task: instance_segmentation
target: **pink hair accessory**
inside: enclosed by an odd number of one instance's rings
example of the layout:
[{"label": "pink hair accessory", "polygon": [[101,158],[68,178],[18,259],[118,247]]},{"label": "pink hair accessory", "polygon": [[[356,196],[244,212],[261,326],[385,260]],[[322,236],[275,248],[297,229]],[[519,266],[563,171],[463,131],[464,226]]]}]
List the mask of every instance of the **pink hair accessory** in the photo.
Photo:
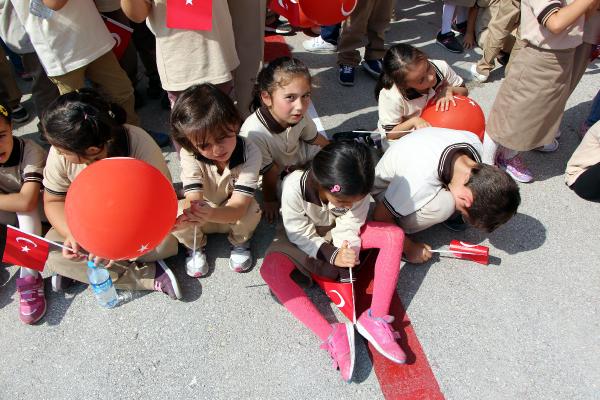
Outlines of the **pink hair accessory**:
[{"label": "pink hair accessory", "polygon": [[330,192],[332,193],[336,193],[341,191],[341,187],[337,184],[335,185],[330,188]]}]

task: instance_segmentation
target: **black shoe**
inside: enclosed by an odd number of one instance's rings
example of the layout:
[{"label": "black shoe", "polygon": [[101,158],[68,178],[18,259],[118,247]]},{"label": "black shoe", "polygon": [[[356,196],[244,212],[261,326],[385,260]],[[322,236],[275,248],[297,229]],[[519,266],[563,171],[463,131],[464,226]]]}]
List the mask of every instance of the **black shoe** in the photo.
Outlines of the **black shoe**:
[{"label": "black shoe", "polygon": [[171,110],[170,103],[168,96],[166,92],[163,92],[163,94],[160,101],[161,103],[161,107],[166,110]]},{"label": "black shoe", "polygon": [[501,51],[497,57],[496,60],[499,61],[497,62],[503,66],[506,66],[508,63],[510,58],[510,54],[505,52]]},{"label": "black shoe", "polygon": [[170,136],[164,133],[150,130],[147,130],[148,133],[159,146],[160,147],[166,147],[171,145],[171,141]]},{"label": "black shoe", "polygon": [[152,99],[156,99],[160,98],[164,91],[163,91],[161,83],[159,78],[150,78],[148,84],[147,92],[147,96]]},{"label": "black shoe", "polygon": [[455,53],[462,53],[464,50],[463,46],[460,43],[456,38],[454,32],[449,32],[445,34],[441,34],[439,31],[436,38],[437,43],[445,48],[449,51]]},{"label": "black shoe", "polygon": [[137,109],[144,106],[146,102],[142,94],[137,90],[135,90],[134,93],[134,109]]},{"label": "black shoe", "polygon": [[443,221],[443,226],[444,226],[448,229],[454,232],[460,232],[464,231],[468,228],[468,224],[464,221],[462,214],[458,213],[457,213],[444,222]]},{"label": "black shoe", "polygon": [[20,104],[19,105],[11,110],[12,112],[12,121],[18,123],[27,122],[25,121],[29,120],[30,116],[27,110]]},{"label": "black shoe", "polygon": [[465,35],[466,33],[467,27],[467,23],[465,20],[464,22],[458,23],[458,24],[453,22],[451,26],[452,30],[459,32],[461,35]]}]

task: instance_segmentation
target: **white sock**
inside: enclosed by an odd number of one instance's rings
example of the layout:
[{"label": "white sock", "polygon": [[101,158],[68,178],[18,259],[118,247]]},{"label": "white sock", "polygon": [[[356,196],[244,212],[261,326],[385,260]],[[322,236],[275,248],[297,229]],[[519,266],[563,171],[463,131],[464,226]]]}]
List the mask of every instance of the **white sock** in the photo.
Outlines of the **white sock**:
[{"label": "white sock", "polygon": [[20,270],[20,278],[25,278],[26,276],[30,276],[37,277],[38,273],[38,271],[31,269],[23,267],[21,267]]},{"label": "white sock", "polygon": [[456,7],[455,5],[447,4],[444,3],[443,6],[441,33],[443,34],[447,33],[451,31],[451,27],[452,21]]},{"label": "white sock", "polygon": [[483,149],[482,162],[489,165],[494,165],[495,163],[496,154],[498,150],[499,146],[486,132],[484,135],[483,145]]},{"label": "white sock", "polygon": [[469,8],[465,7],[456,7],[456,22],[457,24],[462,23],[467,21],[468,16],[468,12]]}]

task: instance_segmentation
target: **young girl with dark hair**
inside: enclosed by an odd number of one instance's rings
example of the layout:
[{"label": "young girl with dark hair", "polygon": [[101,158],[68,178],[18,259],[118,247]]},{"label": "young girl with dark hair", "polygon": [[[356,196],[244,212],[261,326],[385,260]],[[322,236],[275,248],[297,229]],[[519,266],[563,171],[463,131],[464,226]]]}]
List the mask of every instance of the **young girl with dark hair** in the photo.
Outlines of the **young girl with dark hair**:
[{"label": "young girl with dark hair", "polygon": [[426,54],[420,50],[408,44],[396,44],[388,49],[383,59],[382,73],[375,89],[375,95],[378,101],[378,112],[379,116],[378,127],[381,133],[389,140],[395,140],[405,135],[407,131],[428,127],[429,123],[420,117],[422,111],[431,99],[436,99],[436,110],[447,111],[451,103],[456,106],[453,98],[455,94],[468,96],[468,90],[464,85],[462,78],[443,60],[429,60]]},{"label": "young girl with dark hair", "polygon": [[374,161],[369,149],[365,145],[347,141],[339,141],[327,145],[314,158],[309,168],[292,172],[284,179],[281,210],[285,234],[280,234],[268,249],[260,271],[263,278],[274,294],[290,312],[317,335],[323,342],[322,348],[328,350],[345,381],[350,381],[354,365],[354,331],[351,323],[329,323],[318,310],[292,276],[296,269],[309,278],[314,275],[330,279],[347,281],[349,277],[348,269],[358,266],[358,256],[361,249],[380,248],[375,265],[375,277],[372,305],[357,319],[357,330],[386,357],[397,363],[404,363],[406,356],[394,338],[398,337],[391,327],[392,317],[388,315],[391,299],[396,289],[404,236],[401,229],[391,224],[366,222],[370,201],[369,193],[374,181]]},{"label": "young girl with dark hair", "polygon": [[237,135],[242,121],[232,100],[215,86],[211,84],[194,85],[183,92],[175,103],[171,115],[172,138],[181,146],[180,154],[185,200],[180,202],[180,212],[174,232],[178,240],[191,251],[186,260],[186,272],[194,278],[208,274],[208,267],[203,249],[209,233],[228,233],[232,247],[229,265],[234,272],[245,272],[252,266],[252,260],[249,241],[262,215],[254,196],[257,185],[261,158],[260,151],[248,140]]},{"label": "young girl with dark hair", "polygon": [[[13,136],[11,111],[7,104],[0,103],[0,223],[5,224],[18,225],[20,229],[26,232],[41,235],[41,227],[40,192],[43,177],[42,173],[46,158],[46,152],[33,141]],[[41,319],[46,311],[43,279],[37,271],[22,266],[19,277],[16,281],[16,288],[20,298],[19,307],[19,317],[23,323],[32,324]]]},{"label": "young girl with dark hair", "polygon": [[263,176],[262,184],[265,216],[269,222],[275,221],[278,211],[277,186],[281,178],[288,172],[312,159],[319,149],[329,143],[327,139],[320,135],[313,121],[305,115],[310,104],[311,86],[311,76],[305,64],[295,58],[281,57],[272,61],[259,73],[254,91],[253,107],[256,111],[243,123],[240,134],[248,138],[259,148],[262,155],[262,162],[260,172]]},{"label": "young girl with dark hair", "polygon": [[[125,124],[126,112],[118,106],[107,102],[95,91],[88,89],[82,89],[62,95],[50,104],[43,117],[42,124],[45,136],[51,146],[44,171],[44,209],[52,228],[45,237],[51,240],[61,242],[73,250],[51,251],[46,264],[57,274],[52,277],[53,290],[59,291],[69,286],[72,280],[87,282],[86,265],[82,258],[84,252],[71,233],[65,219],[65,198],[70,185],[80,172],[95,161],[111,157],[129,157],[144,161],[158,169],[170,181],[171,177],[160,149],[149,135],[140,128]],[[177,240],[170,234],[155,249],[132,262],[122,261],[109,261],[107,265],[116,288],[135,290],[155,290],[164,292],[174,299],[181,297],[177,282],[172,272],[162,260],[177,254]],[[90,254],[96,263],[105,262]],[[125,197],[136,193],[124,193]]]}]

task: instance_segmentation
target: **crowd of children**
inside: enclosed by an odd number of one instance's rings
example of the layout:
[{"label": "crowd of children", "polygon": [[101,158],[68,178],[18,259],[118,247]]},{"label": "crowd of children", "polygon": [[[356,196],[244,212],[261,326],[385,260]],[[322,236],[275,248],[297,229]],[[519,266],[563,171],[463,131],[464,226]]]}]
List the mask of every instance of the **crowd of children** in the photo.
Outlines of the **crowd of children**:
[{"label": "crowd of children", "polygon": [[[371,307],[358,317],[355,328],[382,354],[395,363],[405,363],[406,356],[397,339],[388,310],[396,287],[402,258],[411,263],[424,263],[432,257],[431,247],[408,236],[445,221],[493,231],[514,216],[521,201],[517,183],[533,180],[517,153],[534,149],[552,151],[565,104],[583,73],[600,35],[598,0],[524,0],[520,5],[521,31],[517,33],[519,2],[508,0],[445,2],[437,41],[452,52],[464,51],[451,28],[463,31],[465,48],[483,42],[483,59],[472,67],[473,78],[484,82],[497,61],[510,56],[511,66],[494,103],[483,144],[475,133],[431,127],[420,115],[431,100],[442,113],[453,107],[455,95],[469,95],[463,80],[444,60],[430,60],[424,52],[408,44],[382,45],[394,3],[389,0],[362,0],[341,27],[322,27],[321,36],[305,44],[308,51],[339,51],[340,84],[353,85],[363,35],[369,39],[362,66],[378,80],[374,89],[378,104],[378,129],[384,138],[383,155],[361,142],[327,139],[307,114],[311,99],[311,77],[308,67],[297,58],[279,57],[260,69],[263,31],[256,33],[256,22],[264,21],[265,4],[249,8],[236,1],[214,0],[211,30],[175,29],[167,26],[166,0],[95,1],[89,0],[0,1],[0,36],[10,46],[15,36],[31,41],[20,52],[34,67],[34,102],[39,106],[40,130],[49,150],[12,134],[13,123],[25,120],[19,98],[3,71],[0,107],[0,221],[40,235],[44,219],[51,225],[45,238],[65,244],[70,250],[51,250],[47,263],[54,291],[62,291],[75,281],[87,282],[85,260],[106,265],[117,289],[161,291],[176,300],[183,297],[175,276],[163,260],[178,253],[178,243],[186,248],[185,272],[195,278],[206,276],[209,269],[204,248],[210,233],[226,233],[231,244],[229,267],[236,272],[247,272],[254,262],[249,243],[261,218],[277,224],[276,235],[265,254],[260,273],[274,295],[290,312],[319,337],[346,381],[351,379],[354,366],[354,326],[350,323],[330,323],[324,318],[303,290],[316,276],[348,283],[351,269],[359,268],[361,250],[378,248]],[[147,162],[172,180],[157,140],[140,127],[135,108],[134,73],[128,76],[112,51],[113,41],[100,17],[99,10],[132,25],[146,21],[157,41],[145,49],[158,68],[148,71],[151,88],[160,80],[170,107],[170,136],[180,156],[183,194],[173,231],[152,251],[134,260],[103,260],[81,247],[66,224],[65,197],[76,176],[91,163],[109,157],[131,157]],[[567,184],[583,199],[600,200],[600,126],[596,117],[585,122],[589,130],[567,167]],[[40,320],[46,311],[43,279],[38,272],[22,267],[17,280],[20,319],[29,325]],[[259,204],[255,195],[260,189],[263,202]],[[477,19],[491,21],[477,28]],[[0,54],[0,64],[9,62]]]}]

